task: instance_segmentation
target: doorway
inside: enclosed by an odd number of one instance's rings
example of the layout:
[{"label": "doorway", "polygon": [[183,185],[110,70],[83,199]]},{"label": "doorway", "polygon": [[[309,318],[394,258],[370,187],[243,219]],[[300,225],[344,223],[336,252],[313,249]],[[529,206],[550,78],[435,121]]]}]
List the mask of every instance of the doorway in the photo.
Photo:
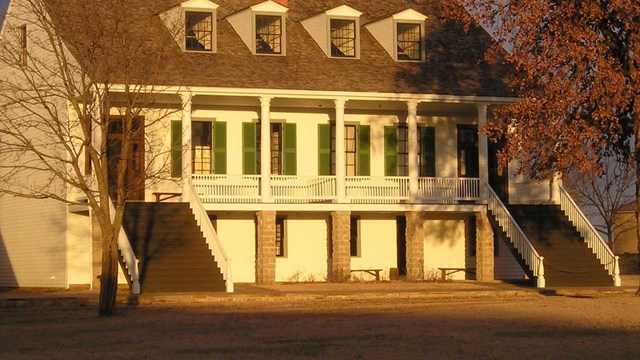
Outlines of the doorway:
[{"label": "doorway", "polygon": [[[117,195],[117,190],[118,166],[122,159],[121,155],[125,145],[129,147],[129,154],[126,164],[124,180],[125,200],[137,200],[144,201],[145,197],[145,168],[144,163],[145,159],[144,138],[144,117],[136,117],[129,119],[122,117],[113,117],[109,119],[107,137],[108,182],[111,199],[115,202]],[[130,119],[130,125],[125,124]]]},{"label": "doorway", "polygon": [[500,161],[498,157],[500,151],[504,149],[506,145],[506,140],[503,136],[496,142],[488,141],[488,177],[489,184],[496,194],[504,204],[509,204],[508,168],[502,169],[500,167]]},{"label": "doorway", "polygon": [[405,216],[397,216],[396,219],[397,246],[397,265],[399,276],[406,276],[407,259],[406,258],[406,220]]}]

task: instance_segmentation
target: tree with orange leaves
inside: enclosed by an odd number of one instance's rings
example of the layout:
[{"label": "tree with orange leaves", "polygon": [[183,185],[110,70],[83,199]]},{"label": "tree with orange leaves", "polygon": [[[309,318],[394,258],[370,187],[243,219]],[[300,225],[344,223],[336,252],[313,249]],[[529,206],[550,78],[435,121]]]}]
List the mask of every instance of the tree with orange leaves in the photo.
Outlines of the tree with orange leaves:
[{"label": "tree with orange leaves", "polygon": [[[496,119],[508,119],[499,126],[497,121],[485,128],[490,136],[497,136],[509,129],[506,147],[501,156],[504,165],[512,157],[518,157],[522,162],[522,172],[534,178],[545,178],[555,172],[565,173],[572,171],[599,173],[603,171],[603,159],[612,156],[624,162],[630,160],[640,163],[640,142],[634,142],[640,135],[640,3],[636,0],[601,0],[579,1],[547,0],[442,0],[449,15],[465,21],[468,26],[475,21],[491,29],[497,41],[508,49],[504,57],[516,70],[514,89],[523,97],[521,102],[495,110]],[[640,207],[640,182],[636,179],[636,201]]]}]

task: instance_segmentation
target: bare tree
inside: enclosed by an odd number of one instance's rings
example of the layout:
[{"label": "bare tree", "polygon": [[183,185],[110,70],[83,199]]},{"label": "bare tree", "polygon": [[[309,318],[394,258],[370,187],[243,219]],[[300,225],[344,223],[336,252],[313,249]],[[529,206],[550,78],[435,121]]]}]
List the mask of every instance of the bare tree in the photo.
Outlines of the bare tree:
[{"label": "bare tree", "polygon": [[159,24],[158,16],[133,17],[126,0],[66,0],[62,2],[50,0],[19,0],[12,3],[4,28],[4,35],[0,45],[0,194],[33,199],[54,199],[63,203],[87,205],[100,226],[102,241],[102,262],[99,311],[100,316],[113,314],[115,307],[119,255],[117,241],[123,217],[125,200],[169,176],[166,152],[158,151],[163,145],[164,136],[153,136],[153,132],[164,132],[163,119],[180,110],[179,106],[161,107],[156,104],[162,89],[150,85],[163,66],[164,61],[161,41],[148,41]]},{"label": "bare tree", "polygon": [[604,159],[602,175],[594,171],[581,171],[577,170],[570,173],[565,177],[564,185],[571,194],[576,202],[589,218],[595,218],[600,221],[594,222],[594,227],[605,236],[611,249],[614,250],[617,236],[633,229],[635,222],[634,218],[617,219],[616,214],[619,208],[635,200],[635,169],[632,164],[616,161],[612,159]]}]

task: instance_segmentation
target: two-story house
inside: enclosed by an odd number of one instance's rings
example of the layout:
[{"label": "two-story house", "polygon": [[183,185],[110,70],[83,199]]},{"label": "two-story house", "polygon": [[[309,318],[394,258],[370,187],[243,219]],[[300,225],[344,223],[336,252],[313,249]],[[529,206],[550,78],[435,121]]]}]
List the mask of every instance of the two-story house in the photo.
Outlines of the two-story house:
[{"label": "two-story house", "polygon": [[[400,0],[378,1],[346,0],[309,1],[201,0],[129,0],[132,33],[172,45],[163,49],[166,64],[153,78],[163,95],[155,105],[181,108],[165,120],[162,149],[139,148],[137,159],[154,157],[144,151],[168,154],[174,180],[151,185],[128,202],[124,228],[128,245],[122,248],[125,279],[147,291],[232,290],[234,283],[405,279],[411,282],[437,278],[491,280],[529,279],[539,287],[584,284],[612,285],[618,281],[615,259],[557,181],[531,181],[518,174],[516,161],[501,173],[497,159],[497,148],[482,131],[491,107],[518,102],[506,79],[512,70],[503,62],[487,62],[484,55],[494,40],[479,26],[465,32],[463,24],[445,18],[438,0]],[[1,199],[0,204],[0,285],[37,286],[67,286],[94,282],[96,243],[91,241],[91,214],[81,207],[55,208],[43,222],[20,217],[13,212],[20,202],[34,204],[39,200]],[[73,9],[62,9],[57,20],[61,26],[72,26]],[[29,269],[35,259],[43,259],[41,272]],[[60,223],[56,231],[38,229]],[[158,17],[151,25],[141,19]],[[32,235],[23,233],[25,225],[32,229]]]}]

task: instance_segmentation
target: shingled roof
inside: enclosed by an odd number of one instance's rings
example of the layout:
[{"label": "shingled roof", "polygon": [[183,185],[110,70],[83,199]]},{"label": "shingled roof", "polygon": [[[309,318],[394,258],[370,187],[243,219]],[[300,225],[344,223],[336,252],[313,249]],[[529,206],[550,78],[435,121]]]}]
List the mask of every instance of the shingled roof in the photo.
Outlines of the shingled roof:
[{"label": "shingled roof", "polygon": [[[260,2],[255,0],[212,0],[220,6],[217,11],[217,53],[182,52],[157,15],[182,2],[178,0],[127,0],[127,23],[132,25],[127,36],[143,40],[144,49],[132,55],[135,66],[129,66],[128,78],[158,85],[229,87],[229,88],[269,88],[269,89],[324,90],[324,91],[382,92],[382,93],[422,93],[443,95],[513,96],[506,82],[510,69],[506,64],[489,64],[485,60],[485,52],[493,44],[492,38],[482,28],[473,27],[466,33],[461,24],[442,17],[440,0],[288,0],[287,28],[287,56],[256,56],[245,45],[225,17]],[[327,57],[300,23],[301,20],[341,5],[347,5],[361,12],[361,55],[359,59],[336,59]],[[410,8],[426,15],[426,61],[421,63],[395,62],[363,25]],[[78,19],[86,15],[87,7],[103,8],[91,10],[94,15],[111,10],[104,8],[105,0],[47,0],[54,5],[50,11],[69,47],[78,58],[84,51],[88,41],[79,30]],[[110,82],[124,81],[123,66],[111,66],[96,70],[96,77],[109,77]],[[144,74],[149,59],[157,57],[161,51],[162,67],[152,75]],[[104,41],[104,54],[117,54],[118,50],[108,48],[118,41]],[[110,32],[106,21],[102,25],[106,35]],[[78,6],[84,6],[85,15],[79,13]]]}]

